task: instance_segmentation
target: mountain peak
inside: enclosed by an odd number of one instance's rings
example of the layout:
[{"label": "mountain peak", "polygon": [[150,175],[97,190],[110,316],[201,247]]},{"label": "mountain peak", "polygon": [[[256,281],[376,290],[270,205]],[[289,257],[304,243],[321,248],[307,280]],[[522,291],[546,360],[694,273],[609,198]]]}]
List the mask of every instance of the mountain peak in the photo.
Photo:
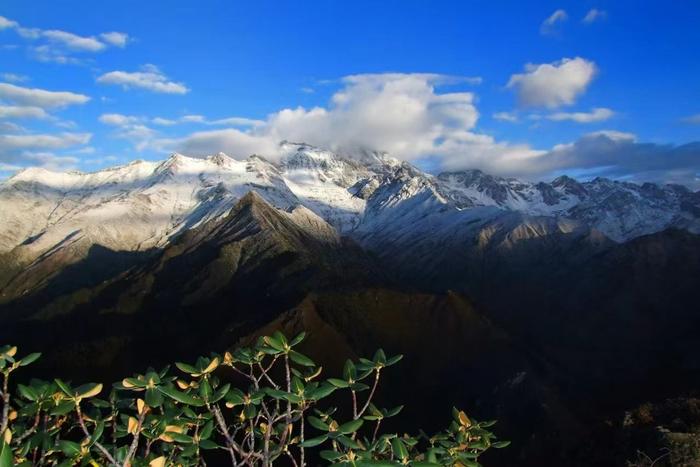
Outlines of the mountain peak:
[{"label": "mountain peak", "polygon": [[74,171],[59,172],[40,167],[30,167],[21,170],[8,179],[2,184],[13,185],[19,183],[34,183],[48,187],[62,189],[72,185],[74,181],[84,175],[82,172]]},{"label": "mountain peak", "polygon": [[52,173],[57,173],[42,167],[26,167],[28,168],[23,168],[16,172],[15,174],[8,178],[8,181],[23,181],[33,179],[39,176]]},{"label": "mountain peak", "polygon": [[267,206],[269,205],[265,199],[259,194],[254,190],[250,190],[238,201],[237,206],[241,207],[246,206],[250,206],[262,203]]},{"label": "mountain peak", "polygon": [[218,152],[217,154],[207,157],[206,160],[211,162],[218,166],[223,167],[232,164],[236,160],[222,152]]},{"label": "mountain peak", "polygon": [[336,243],[340,241],[337,232],[322,218],[304,206],[297,206],[290,212],[274,207],[259,193],[254,190],[250,190],[242,197],[238,201],[226,216],[217,223],[203,225],[203,230],[193,232],[194,237],[201,238],[208,238],[220,243],[230,242],[242,237],[262,233],[268,238],[276,238],[279,245],[288,244],[297,246],[294,248],[307,248],[309,239],[326,243]]},{"label": "mountain peak", "polygon": [[566,175],[562,175],[552,180],[551,184],[555,186],[565,185],[570,183],[574,183],[577,181],[572,178]]}]

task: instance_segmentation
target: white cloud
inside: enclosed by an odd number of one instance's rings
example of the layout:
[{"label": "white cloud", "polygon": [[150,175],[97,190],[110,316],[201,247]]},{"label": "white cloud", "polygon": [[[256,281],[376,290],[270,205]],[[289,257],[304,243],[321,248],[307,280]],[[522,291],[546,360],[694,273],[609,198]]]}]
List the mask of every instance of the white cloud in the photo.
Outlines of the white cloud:
[{"label": "white cloud", "polygon": [[51,117],[51,120],[53,124],[61,128],[68,129],[74,129],[78,128],[78,124],[74,121],[70,120],[63,120],[55,117]]},{"label": "white cloud", "polygon": [[27,159],[33,162],[34,164],[49,170],[56,171],[64,171],[70,169],[74,169],[79,162],[78,158],[71,156],[60,156],[50,152],[33,152],[27,151],[23,153],[23,158]]},{"label": "white cloud", "polygon": [[200,124],[212,126],[228,126],[243,127],[261,125],[265,123],[265,121],[241,117],[233,117],[211,120],[202,115],[187,115],[172,119],[164,118],[160,117],[150,118],[143,116],[130,116],[112,113],[102,115],[97,119],[104,124],[115,126],[124,126],[136,123],[149,123],[160,126],[172,126],[180,124]]},{"label": "white cloud", "polygon": [[102,123],[111,126],[118,127],[113,134],[114,137],[127,140],[132,143],[137,150],[141,151],[147,147],[153,139],[157,136],[158,132],[149,127],[145,124],[148,120],[147,118],[138,116],[131,116],[113,113],[103,114],[97,119]]},{"label": "white cloud", "polygon": [[115,46],[120,48],[124,48],[128,42],[129,38],[128,34],[120,32],[109,32],[100,34],[102,41],[110,45]]},{"label": "white cloud", "polygon": [[69,133],[66,132],[57,134],[32,134],[10,135],[0,135],[0,152],[18,149],[57,149],[86,144],[90,141],[92,135],[89,133]]},{"label": "white cloud", "polygon": [[28,81],[29,78],[26,76],[14,73],[2,73],[0,76],[3,80],[9,82],[18,83]]},{"label": "white cloud", "polygon": [[20,37],[29,41],[39,41],[39,45],[29,47],[33,57],[39,61],[54,62],[64,64],[74,64],[81,63],[81,59],[71,56],[75,53],[96,53],[104,51],[110,46],[124,48],[129,39],[128,34],[120,32],[109,32],[103,33],[98,36],[82,36],[71,32],[55,29],[44,30],[39,28],[22,27],[18,22],[0,16],[0,29],[13,29]]},{"label": "white cloud", "polygon": [[555,108],[560,106],[573,104],[578,96],[584,92],[593,79],[598,70],[594,62],[577,57],[572,59],[565,58],[557,62],[545,64],[526,64],[524,73],[511,75],[507,88],[514,88],[517,92],[520,105],[527,107],[541,107]]},{"label": "white cloud", "polygon": [[50,151],[61,150],[87,144],[93,136],[89,133],[73,133],[65,132],[54,134],[33,134],[29,133],[15,134],[0,134],[0,166],[4,166],[6,170],[13,170],[9,167],[17,167],[27,165],[35,166],[37,165],[52,169],[61,170],[74,167],[79,161],[76,157],[59,156]]},{"label": "white cloud", "polygon": [[42,34],[42,30],[37,28],[31,28],[21,27],[17,24],[16,29],[17,33],[22,37],[26,39],[39,39]]},{"label": "white cloud", "polygon": [[48,116],[45,110],[39,107],[29,106],[6,106],[0,105],[0,119],[27,118],[34,118],[38,119],[47,118]]},{"label": "white cloud", "polygon": [[102,123],[113,126],[124,126],[136,123],[142,120],[138,117],[130,116],[114,113],[110,113],[108,114],[103,114],[97,119]]},{"label": "white cloud", "polygon": [[171,126],[175,125],[179,122],[178,121],[159,117],[155,117],[152,121],[153,124],[161,126]]},{"label": "white cloud", "polygon": [[554,121],[573,121],[579,123],[591,123],[604,121],[612,118],[615,114],[615,112],[607,108],[595,108],[588,112],[559,112],[548,115],[544,118]]},{"label": "white cloud", "polygon": [[485,142],[470,132],[476,124],[479,115],[474,103],[474,95],[469,92],[438,92],[439,85],[455,83],[455,78],[432,74],[370,74],[349,76],[342,79],[342,87],[333,95],[329,106],[306,109],[302,107],[284,109],[269,115],[265,121],[256,123],[248,129],[227,129],[197,132],[183,138],[160,139],[152,143],[162,150],[174,150],[193,155],[202,155],[222,151],[241,157],[256,153],[273,159],[279,156],[279,142],[283,140],[300,141],[348,153],[363,149],[384,150],[408,161],[431,156],[460,158],[451,151],[462,150],[462,157],[467,157],[464,152]]},{"label": "white cloud", "polygon": [[73,155],[74,154],[93,154],[97,151],[96,150],[93,146],[86,146],[84,147],[76,150],[72,150]]},{"label": "white cloud", "polygon": [[112,163],[120,159],[116,156],[109,155],[107,156],[99,157],[95,158],[87,159],[83,161],[84,163],[92,165],[101,165],[109,163]]},{"label": "white cloud", "polygon": [[495,120],[504,121],[514,123],[519,121],[518,117],[516,113],[512,112],[497,112],[492,115],[492,116]]},{"label": "white cloud", "polygon": [[46,63],[69,64],[79,65],[83,63],[83,60],[72,56],[66,53],[63,49],[54,47],[49,45],[40,45],[42,46],[30,47],[29,50],[31,55],[35,60]]},{"label": "white cloud", "polygon": [[69,50],[84,52],[99,52],[103,50],[107,47],[105,44],[94,37],[84,37],[69,32],[58,30],[46,30],[41,34],[46,38],[53,43],[59,44]]},{"label": "white cloud", "polygon": [[279,150],[279,144],[266,136],[255,135],[236,129],[224,129],[219,130],[196,132],[184,138],[178,139],[163,139],[153,142],[154,146],[162,150],[169,150],[175,147],[178,151],[192,155],[205,155],[214,153],[213,148],[234,155],[241,156],[254,154],[265,155],[272,158],[276,157]]},{"label": "white cloud", "polygon": [[186,115],[180,118],[181,123],[182,122],[189,123],[202,123],[205,121],[205,117],[201,115]]},{"label": "white cloud", "polygon": [[15,104],[40,107],[45,109],[52,108],[60,108],[72,105],[83,104],[91,100],[88,96],[71,92],[63,91],[51,91],[35,88],[30,88],[22,87],[6,83],[0,83],[0,98]]},{"label": "white cloud", "polygon": [[152,65],[145,65],[141,71],[134,72],[116,71],[106,73],[97,78],[97,82],[103,84],[108,84],[119,85],[126,89],[139,88],[158,93],[175,94],[185,94],[190,91],[184,84],[172,81],[156,67]]},{"label": "white cloud", "polygon": [[211,121],[205,121],[204,123],[208,125],[223,126],[254,126],[263,125],[265,122],[261,120],[247,118],[241,117],[229,117],[227,118],[219,119]]},{"label": "white cloud", "polygon": [[15,172],[21,170],[23,167],[17,165],[9,164],[4,163],[0,162],[0,172]]},{"label": "white cloud", "polygon": [[569,171],[573,169],[587,169],[596,175],[640,181],[652,181],[660,183],[679,183],[700,189],[700,180],[696,177],[700,170],[700,143],[692,143],[680,146],[639,143],[633,134],[611,131],[605,131],[588,134],[573,143],[557,146],[546,154],[535,166],[542,173],[549,171]]},{"label": "white cloud", "polygon": [[24,133],[28,130],[19,125],[13,122],[5,121],[0,120],[0,134]]},{"label": "white cloud", "polygon": [[607,13],[608,12],[594,8],[590,9],[582,20],[583,24],[591,24],[597,21],[603,20],[607,18]]},{"label": "white cloud", "polygon": [[[398,158],[415,161],[430,157],[444,170],[478,168],[497,175],[521,177],[536,180],[550,177],[563,172],[586,170],[613,177],[693,184],[700,167],[700,143],[677,147],[639,143],[633,134],[607,130],[588,134],[573,143],[559,145],[550,150],[537,150],[527,145],[502,142],[474,130],[478,117],[473,95],[461,92],[438,93],[439,75],[392,74],[388,75],[360,75],[343,78],[343,87],[334,94],[328,107],[284,109],[269,115],[263,124],[245,129],[226,129],[196,132],[181,138],[157,138],[147,143],[150,148],[166,151],[174,150],[194,156],[201,156],[223,151],[235,157],[244,157],[256,153],[272,159],[280,156],[279,142],[283,140],[302,141],[351,155],[358,149],[386,150]],[[591,114],[599,116],[608,113],[594,109]]]},{"label": "white cloud", "polygon": [[125,139],[133,143],[136,150],[141,151],[149,147],[150,143],[158,134],[156,131],[145,125],[139,124],[134,125],[129,125],[121,128],[115,135],[117,138]]},{"label": "white cloud", "polygon": [[543,22],[540,27],[540,33],[544,35],[549,35],[557,33],[557,24],[564,22],[568,19],[568,15],[565,10],[559,9],[554,12],[547,18]]},{"label": "white cloud", "polygon": [[9,29],[18,27],[18,23],[7,18],[2,16],[0,16],[0,30],[7,29]]}]

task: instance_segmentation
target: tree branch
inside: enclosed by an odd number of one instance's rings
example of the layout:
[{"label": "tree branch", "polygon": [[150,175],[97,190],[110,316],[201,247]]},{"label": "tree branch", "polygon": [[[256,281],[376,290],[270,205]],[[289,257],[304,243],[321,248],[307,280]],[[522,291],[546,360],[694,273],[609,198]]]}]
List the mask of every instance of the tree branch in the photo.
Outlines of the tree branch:
[{"label": "tree branch", "polygon": [[[79,424],[83,432],[88,438],[92,439],[92,435],[88,431],[83,418],[81,409],[79,403],[76,403],[76,411]],[[114,458],[104,446],[95,440],[93,444],[108,460],[113,466],[118,466],[118,464]]]},{"label": "tree branch", "polygon": [[135,454],[138,446],[142,425],[146,415],[147,410],[145,408],[140,415],[139,413],[137,428],[133,436],[133,439],[126,457],[123,464],[123,467],[129,467],[131,460]]},{"label": "tree branch", "polygon": [[377,369],[375,374],[375,378],[374,383],[367,400],[363,407],[357,416],[355,417],[356,419],[362,416],[369,406],[373,397],[378,386],[379,381],[380,377],[380,371],[381,370]]},{"label": "tree branch", "polygon": [[2,417],[0,425],[0,436],[4,435],[4,433],[7,428],[8,424],[10,400],[9,387],[9,370],[7,373],[3,372],[3,379],[2,398],[3,402]]}]

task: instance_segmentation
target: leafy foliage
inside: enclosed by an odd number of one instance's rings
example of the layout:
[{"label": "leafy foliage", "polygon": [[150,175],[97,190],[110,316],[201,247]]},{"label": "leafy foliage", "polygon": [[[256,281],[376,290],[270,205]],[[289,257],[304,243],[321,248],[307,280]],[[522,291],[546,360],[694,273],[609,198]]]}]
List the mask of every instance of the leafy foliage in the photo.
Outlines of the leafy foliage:
[{"label": "leafy foliage", "polygon": [[[254,346],[199,359],[192,364],[177,362],[178,375],[172,375],[169,368],[126,377],[107,391],[102,384],[90,383],[77,386],[59,379],[49,382],[32,379],[28,385],[18,384],[15,398],[9,392],[9,375],[39,358],[39,353],[17,358],[17,347],[0,347],[0,370],[3,374],[0,467],[47,465],[105,465],[162,467],[166,465],[205,465],[212,452],[225,452],[233,466],[268,466],[282,458],[299,467],[308,465],[309,449],[316,449],[319,456],[330,464],[340,466],[477,466],[479,456],[488,449],[505,447],[509,442],[497,441],[488,428],[496,422],[477,422],[455,408],[452,421],[447,429],[432,436],[421,433],[415,436],[380,433],[382,422],[398,414],[403,407],[387,409],[375,406],[373,401],[383,370],[401,361],[401,356],[388,357],[379,349],[372,358],[346,362],[341,378],[321,379],[322,369],[309,358],[294,349],[305,337],[301,334],[289,340],[280,332],[260,338]],[[346,393],[351,404],[346,413],[324,404],[324,400],[335,393]],[[237,378],[246,381],[241,389],[229,382]]]}]

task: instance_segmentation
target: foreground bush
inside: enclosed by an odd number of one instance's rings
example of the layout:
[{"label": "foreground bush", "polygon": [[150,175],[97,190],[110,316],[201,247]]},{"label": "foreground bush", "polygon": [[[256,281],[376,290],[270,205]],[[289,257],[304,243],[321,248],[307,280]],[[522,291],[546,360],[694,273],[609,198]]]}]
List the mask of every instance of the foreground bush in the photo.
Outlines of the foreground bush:
[{"label": "foreground bush", "polygon": [[[380,433],[383,421],[398,414],[402,408],[380,409],[372,402],[384,370],[400,361],[402,356],[387,358],[381,349],[372,358],[347,361],[341,378],[321,379],[322,370],[311,359],[293,349],[305,338],[302,334],[289,341],[280,332],[258,340],[253,347],[197,360],[194,364],[175,363],[179,376],[171,375],[168,368],[126,378],[106,391],[101,384],[92,383],[76,386],[58,379],[53,382],[33,380],[27,385],[17,384],[17,395],[10,394],[9,381],[14,372],[40,358],[38,353],[17,358],[17,347],[0,347],[0,370],[3,374],[0,467],[15,465],[111,465],[128,466],[203,465],[219,450],[235,466],[269,466],[277,460],[299,467],[308,465],[311,449],[330,464],[341,466],[477,466],[479,457],[486,449],[505,447],[507,442],[497,442],[487,428],[496,423],[471,421],[464,412],[454,410],[452,421],[447,429],[430,437],[422,432],[416,436]],[[320,402],[335,392],[347,393],[348,408],[341,412]],[[221,380],[228,370],[247,380],[247,387],[237,388]]]}]

